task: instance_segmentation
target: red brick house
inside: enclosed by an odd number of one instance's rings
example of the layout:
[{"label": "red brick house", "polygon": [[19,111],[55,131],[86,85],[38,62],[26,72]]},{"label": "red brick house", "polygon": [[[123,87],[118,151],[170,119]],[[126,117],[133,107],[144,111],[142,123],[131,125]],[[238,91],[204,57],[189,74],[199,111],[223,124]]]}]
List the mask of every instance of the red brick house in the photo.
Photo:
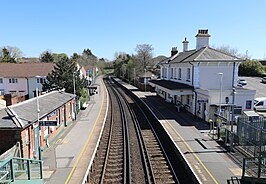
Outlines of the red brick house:
[{"label": "red brick house", "polygon": [[[73,121],[75,116],[74,109],[74,103],[75,95],[71,94],[61,91],[55,91],[39,96],[38,101],[36,97],[31,99],[8,107],[4,109],[0,110],[0,154],[4,152],[13,146],[19,141],[21,146],[22,157],[29,158],[38,157],[39,153],[39,148],[43,149],[50,145],[48,144],[54,141],[57,136],[67,127],[67,125]],[[54,126],[43,126],[48,125],[41,121],[49,122],[53,121]],[[39,117],[38,119],[37,106],[37,101],[39,105]]]}]

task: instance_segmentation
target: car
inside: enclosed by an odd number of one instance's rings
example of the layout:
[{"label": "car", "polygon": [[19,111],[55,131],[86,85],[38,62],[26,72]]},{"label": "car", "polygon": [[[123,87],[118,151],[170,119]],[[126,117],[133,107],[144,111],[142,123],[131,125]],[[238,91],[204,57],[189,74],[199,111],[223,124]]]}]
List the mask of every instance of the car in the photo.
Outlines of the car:
[{"label": "car", "polygon": [[261,81],[262,83],[266,83],[266,77],[263,77]]},{"label": "car", "polygon": [[247,85],[247,81],[244,79],[239,79],[238,82],[239,87],[240,86],[244,86]]}]

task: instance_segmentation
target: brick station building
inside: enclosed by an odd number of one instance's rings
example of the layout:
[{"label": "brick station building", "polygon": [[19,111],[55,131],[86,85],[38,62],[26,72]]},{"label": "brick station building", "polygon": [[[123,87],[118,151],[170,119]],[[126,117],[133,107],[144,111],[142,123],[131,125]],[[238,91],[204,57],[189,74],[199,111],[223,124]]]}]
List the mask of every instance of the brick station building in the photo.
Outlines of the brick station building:
[{"label": "brick station building", "polygon": [[[18,142],[20,142],[21,148],[21,153],[23,158],[29,158],[38,157],[39,153],[39,148],[43,149],[50,145],[49,143],[53,142],[58,135],[73,121],[75,117],[74,106],[75,95],[61,91],[55,91],[39,96],[38,101],[36,97],[20,103],[9,106],[4,109],[0,110],[0,154],[6,151],[12,147]],[[53,125],[51,126],[43,126],[45,121],[49,123],[50,121]],[[39,120],[38,122],[37,104],[37,100],[39,105]]]}]

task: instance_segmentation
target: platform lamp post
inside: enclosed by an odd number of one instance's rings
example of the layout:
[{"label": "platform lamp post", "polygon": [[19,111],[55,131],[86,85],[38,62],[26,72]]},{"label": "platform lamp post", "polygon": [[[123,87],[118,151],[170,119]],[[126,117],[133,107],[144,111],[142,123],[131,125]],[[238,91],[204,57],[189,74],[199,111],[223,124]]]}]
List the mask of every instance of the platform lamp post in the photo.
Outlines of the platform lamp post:
[{"label": "platform lamp post", "polygon": [[40,117],[40,113],[39,100],[39,94],[38,94],[39,92],[37,86],[36,89],[36,97],[37,113],[37,124],[35,124],[35,140],[36,148],[35,146],[36,152],[38,149],[39,156],[39,160],[42,160],[42,155],[40,143],[39,133],[40,121],[39,122]]},{"label": "platform lamp post", "polygon": [[[222,113],[220,112],[222,112],[221,108],[222,100],[222,93],[223,79],[223,73],[218,73],[219,76],[220,74],[220,90],[219,105],[219,115],[220,117]],[[222,122],[223,121],[219,121],[218,124],[217,128],[218,130],[218,138],[220,138],[220,125]]]},{"label": "platform lamp post", "polygon": [[75,97],[74,98],[74,118],[76,121],[76,94],[75,81],[75,72],[73,72],[73,93]]},{"label": "platform lamp post", "polygon": [[220,92],[219,105],[219,115],[221,115],[221,104],[222,96],[222,92],[223,78],[223,73],[218,73],[219,76],[220,74]]},{"label": "platform lamp post", "polygon": [[233,147],[233,140],[234,136],[233,135],[233,131],[234,117],[234,109],[235,97],[236,91],[235,93],[235,88],[233,88],[232,99],[232,106],[231,111],[232,109],[231,122],[231,129],[230,144],[230,151],[233,152],[234,152]]},{"label": "platform lamp post", "polygon": [[144,76],[144,81],[145,91],[146,93],[146,81],[147,83],[146,79],[147,81],[146,74],[146,68],[144,68],[145,73]]}]

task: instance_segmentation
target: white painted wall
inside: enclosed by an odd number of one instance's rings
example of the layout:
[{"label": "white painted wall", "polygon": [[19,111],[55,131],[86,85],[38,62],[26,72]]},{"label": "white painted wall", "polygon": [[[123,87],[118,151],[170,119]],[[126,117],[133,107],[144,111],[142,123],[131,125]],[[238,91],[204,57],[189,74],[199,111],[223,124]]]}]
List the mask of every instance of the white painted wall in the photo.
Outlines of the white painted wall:
[{"label": "white painted wall", "polygon": [[7,93],[11,91],[15,91],[17,92],[21,91],[25,91],[26,95],[28,93],[27,84],[27,79],[25,78],[17,78],[18,82],[19,83],[9,83],[9,78],[4,78],[3,83],[3,87],[5,91],[5,93]]},{"label": "white painted wall", "polygon": [[[174,72],[176,68],[176,72],[173,73],[175,74],[173,78],[170,78],[171,81],[179,82],[180,83],[187,84],[192,86],[193,77],[192,76],[193,68],[192,70],[192,65],[188,64],[190,63],[185,63],[179,64],[181,63],[174,63],[176,64],[171,64],[171,69],[172,67]],[[190,81],[187,80],[187,71],[188,67],[190,70]],[[179,81],[179,67],[181,70],[181,78]],[[170,73],[168,74],[171,74],[171,70],[170,68]]]},{"label": "white painted wall", "polygon": [[223,73],[222,86],[222,88],[223,90],[232,89],[233,77],[233,62],[227,63],[229,62],[220,62],[218,63],[200,63],[199,66],[199,71],[198,76],[194,76],[199,78],[199,88],[204,89],[215,90],[220,88],[221,75],[218,75],[218,73]]},{"label": "white painted wall", "polygon": [[28,82],[29,88],[28,86],[29,92],[29,98],[33,98],[34,96],[34,90],[35,92],[37,87],[39,92],[40,91],[41,93],[42,89],[42,85],[41,83],[37,83],[37,78],[35,77],[30,77],[32,78],[28,78]]},{"label": "white painted wall", "polygon": [[209,46],[209,37],[204,36],[202,37],[196,37],[196,50],[198,50],[203,47]]}]

